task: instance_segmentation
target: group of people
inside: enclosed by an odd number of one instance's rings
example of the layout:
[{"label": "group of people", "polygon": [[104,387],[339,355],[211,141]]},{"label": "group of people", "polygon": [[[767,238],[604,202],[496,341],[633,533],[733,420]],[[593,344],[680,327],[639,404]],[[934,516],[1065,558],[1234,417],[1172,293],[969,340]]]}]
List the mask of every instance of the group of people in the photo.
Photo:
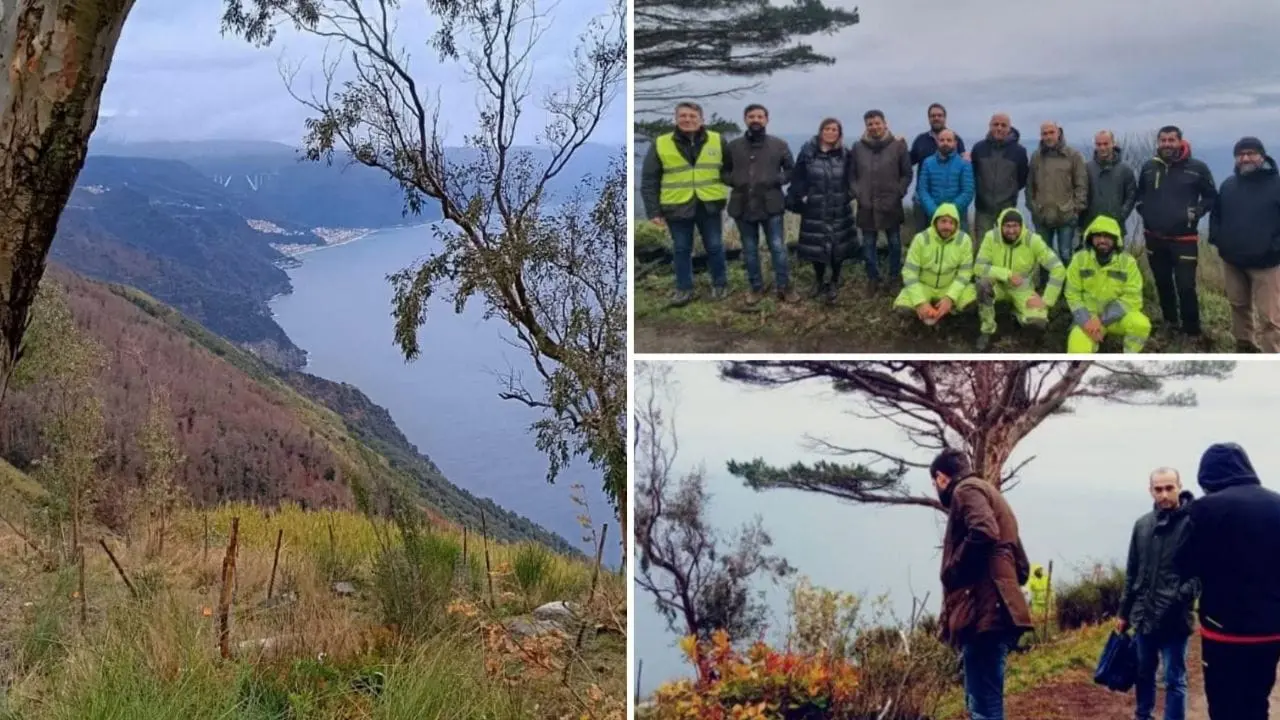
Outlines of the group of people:
[{"label": "group of people", "polygon": [[[1280,656],[1280,494],[1263,487],[1245,451],[1235,443],[1213,444],[1201,457],[1197,480],[1205,495],[1197,499],[1183,487],[1178,471],[1162,467],[1151,474],[1147,485],[1155,507],[1136,521],[1129,544],[1124,590],[1115,622],[1117,631],[1133,633],[1137,650],[1136,720],[1153,720],[1157,668],[1163,664],[1166,693],[1164,720],[1184,720],[1186,712],[1188,640],[1197,627],[1202,645],[1204,687],[1211,720],[1266,720]],[[1027,560],[1013,509],[998,489],[975,473],[966,454],[949,448],[936,457],[928,471],[948,515],[941,562],[943,601],[940,623],[943,639],[961,651],[967,708],[973,720],[1003,720],[1004,660],[1023,634],[1033,629],[1033,616],[1020,586],[1044,588]]]},{"label": "group of people", "polygon": [[[776,297],[783,302],[796,302],[782,221],[787,210],[801,216],[796,256],[811,263],[817,277],[813,296],[835,302],[844,262],[860,250],[872,288],[883,287],[876,237],[886,236],[890,277],[901,277],[902,288],[893,302],[929,325],[977,305],[980,318],[979,350],[987,348],[996,329],[996,305],[1007,302],[1022,326],[1043,326],[1059,298],[1064,299],[1073,321],[1067,352],[1095,352],[1105,335],[1123,336],[1125,352],[1140,352],[1152,332],[1142,305],[1142,275],[1133,255],[1124,251],[1127,219],[1136,211],[1142,221],[1146,252],[1166,327],[1202,339],[1197,280],[1201,219],[1209,215],[1209,239],[1224,260],[1226,294],[1232,309],[1232,330],[1239,352],[1280,352],[1280,174],[1258,138],[1244,137],[1234,147],[1235,172],[1218,188],[1207,165],[1194,156],[1179,127],[1165,126],[1158,133],[1156,154],[1136,173],[1123,162],[1113,132],[1096,133],[1092,160],[1067,144],[1061,127],[1052,121],[1041,124],[1039,146],[1029,154],[1008,114],[993,115],[987,136],[967,151],[963,139],[947,127],[947,109],[936,103],[928,109],[929,128],[910,143],[890,131],[883,111],[866,111],[862,136],[847,146],[841,121],[827,117],[794,158],[785,140],[768,134],[769,110],[755,103],[744,110],[745,134],[728,142],[704,125],[702,107],[687,101],[676,106],[675,130],[655,138],[642,167],[641,194],[648,219],[669,229],[673,242],[676,288],[673,306],[694,301],[692,255],[696,228],[707,253],[713,300],[727,296],[727,263],[721,234],[724,210],[738,227],[749,286],[747,304],[756,305],[767,293],[760,256],[761,235],[771,254]],[[924,228],[912,238],[904,263],[900,230],[907,218],[904,203],[913,184],[918,224]],[[971,205],[975,235],[968,234]],[[1028,218],[1017,207],[1023,195]]]}]

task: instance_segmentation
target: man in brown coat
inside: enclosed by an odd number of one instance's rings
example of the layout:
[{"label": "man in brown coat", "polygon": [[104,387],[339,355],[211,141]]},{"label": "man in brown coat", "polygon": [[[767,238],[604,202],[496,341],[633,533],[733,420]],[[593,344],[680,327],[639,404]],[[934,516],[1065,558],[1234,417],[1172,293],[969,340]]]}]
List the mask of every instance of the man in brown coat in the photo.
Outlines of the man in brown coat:
[{"label": "man in brown coat", "polygon": [[878,286],[881,280],[877,256],[878,232],[885,232],[889,255],[889,278],[900,278],[902,267],[901,227],[905,221],[904,199],[912,181],[912,167],[909,150],[904,139],[895,136],[888,128],[883,111],[872,109],[864,114],[865,134],[851,147],[852,157],[854,193],[857,204],[857,226],[864,235],[863,244],[868,277],[873,286]]},{"label": "man in brown coat", "polygon": [[1086,161],[1080,152],[1067,144],[1061,127],[1056,122],[1046,122],[1041,125],[1041,143],[1030,159],[1026,191],[1026,199],[1036,230],[1048,244],[1057,251],[1064,264],[1069,265],[1074,252],[1080,217],[1087,207],[1089,194],[1089,178]]},{"label": "man in brown coat", "polygon": [[937,455],[929,469],[941,502],[948,512],[941,566],[943,605],[940,621],[942,639],[962,652],[966,704],[972,720],[1004,720],[1004,672],[1006,656],[1022,634],[1033,627],[1027,602],[1020,588],[1029,580],[1030,565],[1019,538],[1017,521],[1009,504],[993,485],[973,473],[967,455],[951,448]]}]

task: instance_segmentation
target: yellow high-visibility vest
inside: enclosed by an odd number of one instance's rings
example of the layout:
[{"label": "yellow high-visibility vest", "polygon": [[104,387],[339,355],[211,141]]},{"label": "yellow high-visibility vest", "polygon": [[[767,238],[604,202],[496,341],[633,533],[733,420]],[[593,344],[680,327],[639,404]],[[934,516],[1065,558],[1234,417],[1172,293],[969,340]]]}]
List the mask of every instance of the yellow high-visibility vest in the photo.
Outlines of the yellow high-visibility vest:
[{"label": "yellow high-visibility vest", "polygon": [[723,162],[721,135],[713,131],[706,131],[707,138],[694,164],[690,164],[677,148],[673,133],[667,133],[658,137],[656,141],[656,150],[663,169],[660,197],[660,205],[665,206],[678,206],[687,204],[696,198],[704,202],[725,201],[728,196],[728,188],[720,181],[720,173]]},{"label": "yellow high-visibility vest", "polygon": [[[1049,578],[1043,567],[1039,565],[1032,565],[1032,574],[1028,581],[1028,588],[1031,594],[1031,608],[1033,612],[1043,612],[1050,605]],[[1037,577],[1035,573],[1037,569],[1041,571],[1041,576]]]}]

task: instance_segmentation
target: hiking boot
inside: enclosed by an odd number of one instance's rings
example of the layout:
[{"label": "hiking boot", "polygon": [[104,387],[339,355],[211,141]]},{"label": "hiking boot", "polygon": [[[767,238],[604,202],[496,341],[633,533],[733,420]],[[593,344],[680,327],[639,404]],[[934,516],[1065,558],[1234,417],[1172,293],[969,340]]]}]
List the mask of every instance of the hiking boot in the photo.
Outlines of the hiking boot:
[{"label": "hiking boot", "polygon": [[839,285],[835,283],[832,283],[827,286],[823,301],[826,306],[833,306],[836,304],[838,295]]},{"label": "hiking boot", "polygon": [[753,289],[748,291],[746,298],[746,305],[749,307],[754,307],[763,299],[764,295],[763,290],[757,290]]},{"label": "hiking boot", "polygon": [[678,308],[686,306],[692,302],[695,296],[693,290],[677,290],[672,296],[668,304],[669,308]]},{"label": "hiking boot", "polygon": [[984,333],[985,334],[980,334],[975,344],[975,348],[976,352],[983,353],[987,352],[989,350],[992,340],[992,336]]},{"label": "hiking boot", "polygon": [[884,290],[884,282],[878,278],[873,278],[868,280],[867,287],[867,294],[870,296],[875,296],[879,294]]},{"label": "hiking boot", "polygon": [[815,285],[810,295],[811,300],[819,300],[827,294],[828,290],[828,285],[826,282],[822,282]]},{"label": "hiking boot", "polygon": [[1261,349],[1249,340],[1241,340],[1237,339],[1235,343],[1236,352],[1240,354],[1251,354],[1262,353]]},{"label": "hiking boot", "polygon": [[798,298],[796,293],[791,288],[787,287],[785,288],[779,288],[776,293],[776,296],[779,301],[785,303],[792,303],[797,302]]},{"label": "hiking boot", "polygon": [[714,287],[711,292],[710,296],[713,301],[719,301],[727,297],[728,292],[726,287]]}]

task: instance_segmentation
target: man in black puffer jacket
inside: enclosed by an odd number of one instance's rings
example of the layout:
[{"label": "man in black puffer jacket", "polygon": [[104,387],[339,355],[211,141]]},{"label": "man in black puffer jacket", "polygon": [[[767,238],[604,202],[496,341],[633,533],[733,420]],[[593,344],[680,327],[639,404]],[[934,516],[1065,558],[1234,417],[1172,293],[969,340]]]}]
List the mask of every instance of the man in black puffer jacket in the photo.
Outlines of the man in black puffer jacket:
[{"label": "man in black puffer jacket", "polygon": [[1199,607],[1200,631],[1202,639],[1205,687],[1211,720],[1268,720],[1270,696],[1280,661],[1280,494],[1263,487],[1243,447],[1233,443],[1213,444],[1202,457],[1197,478],[1206,495],[1190,505],[1191,531],[1178,560],[1182,576],[1199,578],[1202,592]]},{"label": "man in black puffer jacket", "polygon": [[1164,665],[1166,696],[1164,720],[1181,720],[1185,719],[1187,682],[1186,661],[1189,638],[1193,628],[1192,608],[1198,588],[1197,579],[1180,575],[1176,563],[1178,550],[1186,540],[1190,526],[1189,509],[1194,496],[1182,488],[1179,472],[1171,468],[1159,468],[1150,475],[1148,487],[1156,508],[1136,521],[1130,543],[1124,589],[1117,621],[1117,630],[1122,633],[1131,628],[1135,634],[1138,657],[1138,672],[1136,684],[1136,720],[1152,720],[1156,699],[1156,673],[1159,663]]},{"label": "man in black puffer jacket", "polygon": [[[1253,137],[1244,137],[1234,147],[1235,173],[1223,182],[1211,214],[1209,240],[1218,250],[1224,262],[1224,283],[1227,298],[1232,309],[1232,329],[1238,352],[1280,353],[1280,177],[1275,160],[1268,156],[1261,141]],[[1255,312],[1261,320],[1262,326],[1254,344]]]}]

